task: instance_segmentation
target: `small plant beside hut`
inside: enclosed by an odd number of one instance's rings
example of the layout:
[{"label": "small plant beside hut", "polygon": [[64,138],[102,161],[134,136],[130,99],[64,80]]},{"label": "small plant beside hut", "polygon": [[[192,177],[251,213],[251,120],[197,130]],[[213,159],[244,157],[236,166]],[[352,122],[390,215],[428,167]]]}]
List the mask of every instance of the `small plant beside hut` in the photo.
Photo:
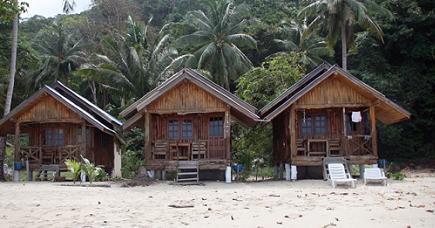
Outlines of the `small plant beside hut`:
[{"label": "small plant beside hut", "polygon": [[75,160],[71,159],[67,159],[65,162],[65,166],[66,165],[68,170],[71,174],[72,175],[73,183],[75,184],[80,173],[82,164],[79,162]]},{"label": "small plant beside hut", "polygon": [[82,173],[84,173],[88,178],[90,185],[91,185],[96,181],[108,180],[108,176],[106,172],[99,166],[97,166],[88,159],[82,156],[81,155],[82,162],[71,159],[66,160],[65,163],[69,172],[71,173],[74,185],[81,172]]}]

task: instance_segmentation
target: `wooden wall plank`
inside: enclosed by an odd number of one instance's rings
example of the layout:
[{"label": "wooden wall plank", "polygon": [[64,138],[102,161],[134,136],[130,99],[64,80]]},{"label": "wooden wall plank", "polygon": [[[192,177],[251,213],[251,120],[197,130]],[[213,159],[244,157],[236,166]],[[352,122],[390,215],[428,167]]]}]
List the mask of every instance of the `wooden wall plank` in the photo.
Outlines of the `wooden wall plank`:
[{"label": "wooden wall plank", "polygon": [[67,122],[65,121],[72,122],[81,122],[79,115],[70,110],[70,109],[50,96],[47,95],[42,97],[36,103],[25,110],[19,115],[17,117],[18,121],[25,122],[53,122],[58,121]]},{"label": "wooden wall plank", "polygon": [[225,112],[226,108],[226,104],[219,99],[214,96],[203,89],[192,83],[188,81],[184,81],[178,85],[174,88],[164,94],[156,100],[147,106],[147,110],[152,113],[197,113],[220,112]]},{"label": "wooden wall plank", "polygon": [[298,105],[332,105],[338,107],[348,105],[365,105],[372,102],[369,98],[365,96],[359,91],[336,77],[330,77],[324,81],[300,98],[296,103]]}]

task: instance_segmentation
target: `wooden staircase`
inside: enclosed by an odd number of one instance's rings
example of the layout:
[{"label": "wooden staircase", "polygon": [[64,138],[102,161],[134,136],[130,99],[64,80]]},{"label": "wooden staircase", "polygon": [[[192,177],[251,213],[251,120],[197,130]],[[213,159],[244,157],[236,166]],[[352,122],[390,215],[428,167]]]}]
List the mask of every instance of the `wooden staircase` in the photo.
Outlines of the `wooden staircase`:
[{"label": "wooden staircase", "polygon": [[198,182],[199,180],[199,168],[198,161],[178,161],[177,172],[176,182]]}]

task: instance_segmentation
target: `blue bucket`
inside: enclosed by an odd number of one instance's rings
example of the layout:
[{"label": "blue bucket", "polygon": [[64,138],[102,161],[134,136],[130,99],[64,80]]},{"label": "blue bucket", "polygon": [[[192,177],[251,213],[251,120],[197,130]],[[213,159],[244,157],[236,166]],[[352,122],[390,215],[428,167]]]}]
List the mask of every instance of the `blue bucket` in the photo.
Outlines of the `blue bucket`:
[{"label": "blue bucket", "polygon": [[238,173],[243,172],[244,168],[244,165],[242,164],[234,163],[232,167],[235,172]]},{"label": "blue bucket", "polygon": [[386,163],[387,163],[385,159],[379,159],[378,162],[378,167],[381,168],[386,168]]},{"label": "blue bucket", "polygon": [[24,164],[21,162],[14,162],[14,170],[20,170],[24,168]]}]

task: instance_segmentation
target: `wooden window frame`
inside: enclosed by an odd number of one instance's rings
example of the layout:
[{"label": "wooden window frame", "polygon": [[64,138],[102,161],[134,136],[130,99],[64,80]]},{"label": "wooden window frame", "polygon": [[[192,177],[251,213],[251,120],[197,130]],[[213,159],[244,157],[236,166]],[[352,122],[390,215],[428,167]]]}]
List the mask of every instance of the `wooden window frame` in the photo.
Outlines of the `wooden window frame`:
[{"label": "wooden window frame", "polygon": [[65,144],[65,129],[61,128],[51,127],[49,128],[44,128],[43,132],[44,134],[43,141],[43,145],[46,146],[64,146]]},{"label": "wooden window frame", "polygon": [[181,139],[192,139],[193,137],[193,121],[190,119],[184,119],[178,124],[181,124]]},{"label": "wooden window frame", "polygon": [[[91,128],[87,127],[86,130],[86,144],[87,146],[91,146],[93,147],[93,140],[91,140]],[[76,138],[76,142],[77,144],[81,144],[82,142],[82,131],[81,126],[79,127],[77,127],[75,131]],[[92,142],[92,145],[91,144]]]},{"label": "wooden window frame", "polygon": [[[168,135],[168,139],[171,140],[176,140],[180,139],[179,122],[181,122],[177,119],[169,119],[167,123]],[[172,123],[176,122],[175,123],[175,124]]]},{"label": "wooden window frame", "polygon": [[223,138],[224,136],[224,118],[221,116],[211,116],[209,119],[209,127],[208,136],[210,137],[214,137]]},{"label": "wooden window frame", "polygon": [[303,112],[300,111],[298,116],[299,136],[303,137],[327,135],[329,131],[328,117],[328,113],[326,111],[324,112],[306,112],[305,117],[305,122],[304,124],[303,117]]}]

